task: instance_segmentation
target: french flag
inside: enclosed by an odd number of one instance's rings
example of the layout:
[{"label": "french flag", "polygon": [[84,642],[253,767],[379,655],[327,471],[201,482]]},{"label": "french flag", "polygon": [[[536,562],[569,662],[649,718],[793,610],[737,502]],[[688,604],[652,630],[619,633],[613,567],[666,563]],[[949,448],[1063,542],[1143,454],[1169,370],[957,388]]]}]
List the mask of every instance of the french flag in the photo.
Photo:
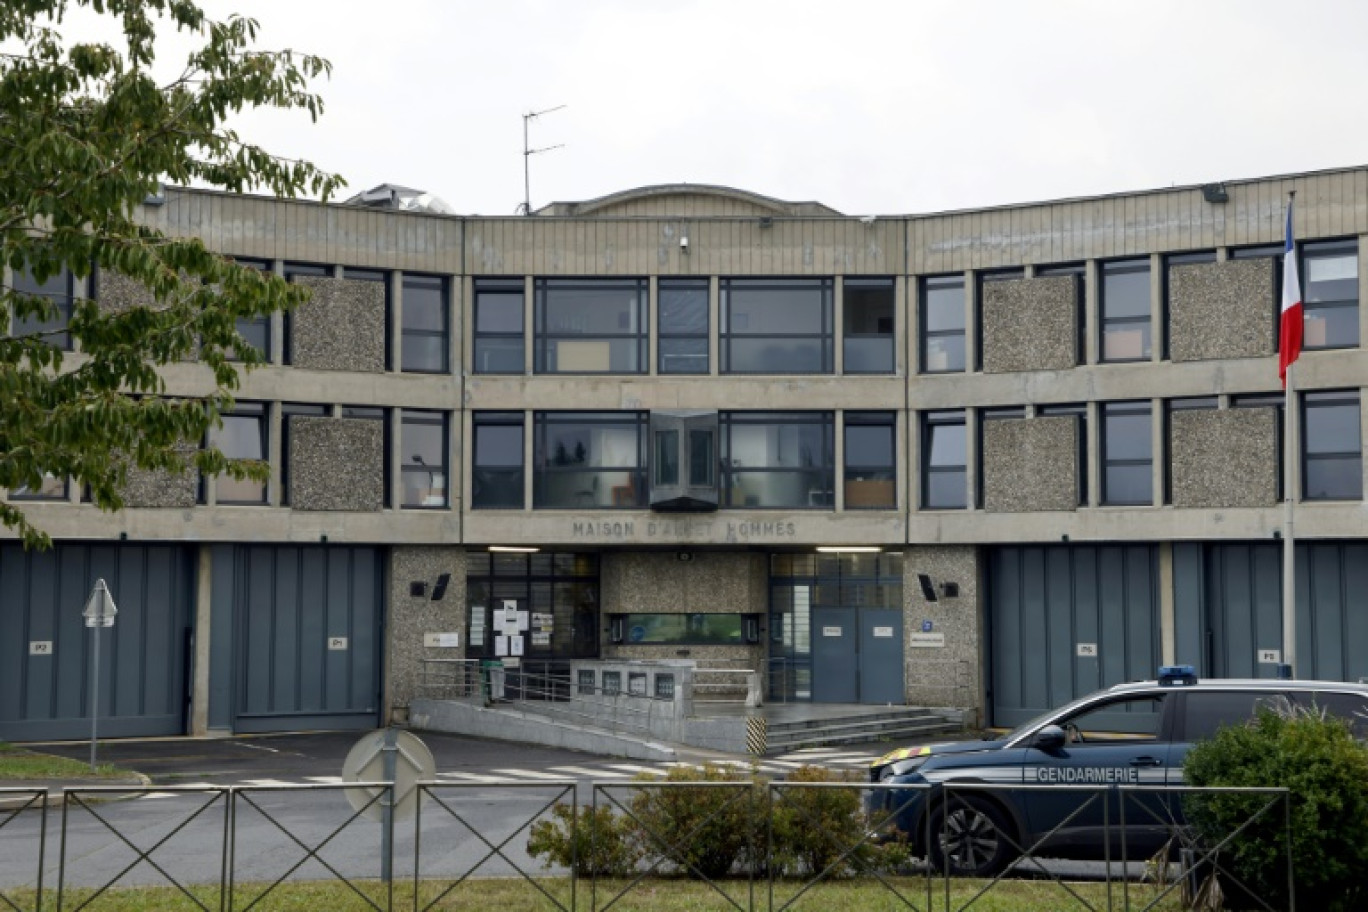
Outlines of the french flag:
[{"label": "french flag", "polygon": [[1297,360],[1302,350],[1303,336],[1303,308],[1297,259],[1293,234],[1293,204],[1290,199],[1287,207],[1280,324],[1281,342],[1279,356],[1279,376],[1286,388],[1286,374],[1290,365]]}]

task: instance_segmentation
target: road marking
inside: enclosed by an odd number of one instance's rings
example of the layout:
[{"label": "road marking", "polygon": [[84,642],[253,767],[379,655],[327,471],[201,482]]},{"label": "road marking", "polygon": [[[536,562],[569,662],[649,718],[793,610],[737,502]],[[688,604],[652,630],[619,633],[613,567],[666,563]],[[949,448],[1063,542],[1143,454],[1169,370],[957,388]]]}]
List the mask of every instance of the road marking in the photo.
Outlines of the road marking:
[{"label": "road marking", "polygon": [[511,768],[509,769],[495,769],[490,772],[514,778],[528,778],[536,780],[565,780],[565,776],[529,770]]},{"label": "road marking", "polygon": [[668,775],[666,771],[657,767],[651,767],[629,764],[606,764],[609,768],[623,771],[632,774],[642,773],[654,776],[663,776]]},{"label": "road marking", "polygon": [[341,784],[345,781],[339,776],[311,776],[305,778],[310,782],[320,784]]},{"label": "road marking", "polygon": [[500,777],[469,773],[459,772],[439,772],[435,775],[440,779],[454,779],[473,782],[484,783],[499,783],[508,781]]},{"label": "road marking", "polygon": [[562,772],[576,776],[581,776],[591,778],[605,778],[624,777],[628,774],[622,772],[600,769],[591,769],[583,767],[571,766],[559,766],[549,768],[551,771]]}]

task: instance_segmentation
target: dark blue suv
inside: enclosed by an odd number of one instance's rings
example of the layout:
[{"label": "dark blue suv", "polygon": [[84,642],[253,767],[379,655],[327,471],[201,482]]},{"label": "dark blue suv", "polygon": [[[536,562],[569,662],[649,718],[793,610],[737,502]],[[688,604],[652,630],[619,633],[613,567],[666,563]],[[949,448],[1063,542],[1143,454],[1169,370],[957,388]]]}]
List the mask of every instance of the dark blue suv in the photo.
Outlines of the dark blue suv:
[{"label": "dark blue suv", "polygon": [[[1336,682],[1259,679],[1198,681],[1189,666],[1162,667],[1159,680],[1118,685],[1082,698],[1037,717],[999,739],[904,748],[890,752],[870,765],[871,782],[923,785],[917,791],[879,790],[869,800],[876,815],[894,813],[893,822],[917,853],[956,875],[992,876],[1014,861],[1022,847],[1036,846],[1035,855],[1075,859],[1118,857],[1121,837],[1119,796],[1114,791],[1010,788],[1014,785],[1182,785],[1182,762],[1191,743],[1214,734],[1218,727],[1249,720],[1261,704],[1285,699],[1295,704],[1318,707],[1349,720],[1361,738],[1368,736],[1368,686]],[[1130,859],[1148,858],[1163,847],[1181,816],[1179,803],[1147,791],[1126,801],[1125,851]],[[991,789],[952,789],[947,802],[945,784],[998,784]]]}]

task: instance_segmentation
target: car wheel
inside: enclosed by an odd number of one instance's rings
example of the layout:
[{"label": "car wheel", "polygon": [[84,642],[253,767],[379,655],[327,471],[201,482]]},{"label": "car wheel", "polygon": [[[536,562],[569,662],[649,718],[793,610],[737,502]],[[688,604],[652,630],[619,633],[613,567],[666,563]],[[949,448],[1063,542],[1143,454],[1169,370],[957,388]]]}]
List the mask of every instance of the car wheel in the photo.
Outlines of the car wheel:
[{"label": "car wheel", "polygon": [[929,862],[938,870],[959,876],[992,877],[1004,870],[1018,855],[1012,840],[1013,828],[999,807],[983,799],[956,795],[948,799],[934,815],[931,822]]}]

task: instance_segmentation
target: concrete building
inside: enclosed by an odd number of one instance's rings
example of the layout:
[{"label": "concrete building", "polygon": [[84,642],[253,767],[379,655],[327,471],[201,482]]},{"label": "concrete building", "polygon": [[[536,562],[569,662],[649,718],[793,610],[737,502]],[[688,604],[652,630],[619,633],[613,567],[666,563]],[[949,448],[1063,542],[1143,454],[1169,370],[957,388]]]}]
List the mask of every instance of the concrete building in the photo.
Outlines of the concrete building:
[{"label": "concrete building", "polygon": [[[271,361],[248,376],[216,442],[231,455],[269,459],[273,475],[266,486],[216,479],[136,477],[122,513],[101,515],[63,478],[16,497],[58,544],[45,554],[0,541],[0,739],[86,736],[88,641],[78,616],[93,578],[107,579],[122,611],[108,648],[103,733],[125,734],[363,727],[404,716],[425,658],[667,658],[764,671],[768,700],[965,707],[982,722],[1005,725],[1100,686],[1151,675],[1160,662],[1192,662],[1203,676],[1271,674],[1279,638],[1282,402],[1275,357],[1285,195],[1294,189],[1306,315],[1298,410],[1304,430],[1296,474],[1300,675],[1342,680],[1368,675],[1368,550],[1363,503],[1363,235],[1368,232],[1368,168],[926,215],[849,217],[825,207],[699,184],[653,187],[548,207],[528,217],[467,217],[169,189],[146,222],[312,287],[310,304],[245,329]],[[45,288],[118,306],[141,293],[115,275]],[[164,370],[172,393],[207,390],[201,366],[181,363]],[[500,632],[504,605],[528,613],[518,635]]]}]

